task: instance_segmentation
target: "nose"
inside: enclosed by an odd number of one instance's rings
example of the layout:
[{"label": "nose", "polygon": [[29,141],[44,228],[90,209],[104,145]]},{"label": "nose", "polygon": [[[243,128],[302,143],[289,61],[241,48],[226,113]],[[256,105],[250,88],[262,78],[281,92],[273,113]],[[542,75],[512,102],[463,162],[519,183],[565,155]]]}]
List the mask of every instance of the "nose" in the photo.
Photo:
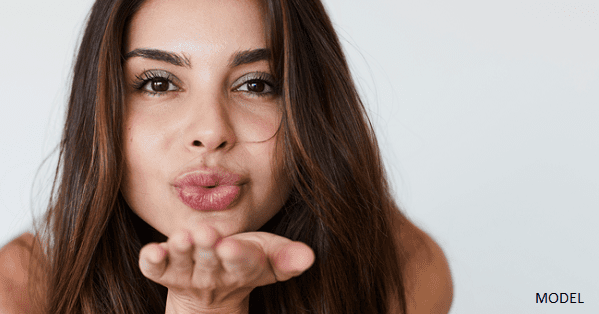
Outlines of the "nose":
[{"label": "nose", "polygon": [[226,103],[226,99],[215,92],[210,94],[205,94],[200,97],[190,97],[188,107],[188,122],[185,144],[189,150],[200,152],[227,151],[235,145],[236,141],[236,137],[234,129],[227,112]]}]

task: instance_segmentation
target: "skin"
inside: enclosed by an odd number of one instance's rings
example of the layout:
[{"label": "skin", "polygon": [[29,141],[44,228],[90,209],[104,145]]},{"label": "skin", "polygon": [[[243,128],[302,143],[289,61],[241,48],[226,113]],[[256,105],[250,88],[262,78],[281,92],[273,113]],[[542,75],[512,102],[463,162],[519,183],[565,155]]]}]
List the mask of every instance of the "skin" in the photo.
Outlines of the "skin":
[{"label": "skin", "polygon": [[[125,48],[127,52],[142,48],[160,49],[188,58],[190,67],[178,66],[144,57],[130,57],[125,64],[125,79],[129,86],[126,96],[126,112],[124,142],[127,168],[122,192],[127,202],[140,217],[164,235],[171,236],[175,231],[201,223],[211,225],[223,236],[259,229],[281,208],[289,193],[290,186],[273,159],[282,152],[275,150],[278,136],[263,142],[253,143],[241,140],[253,125],[247,125],[236,116],[242,106],[277,108],[279,97],[246,92],[247,86],[238,87],[236,81],[249,73],[271,73],[266,60],[234,67],[228,64],[236,52],[266,47],[260,7],[253,1],[147,1],[131,21]],[[241,176],[241,195],[230,211],[197,211],[184,204],[179,198],[174,182],[179,175],[199,167],[225,169]],[[151,96],[148,92],[153,92],[151,80],[140,90],[130,86],[146,73],[155,70],[178,78],[168,85],[170,91]]]},{"label": "skin", "polygon": [[[254,1],[225,1],[193,0],[169,1],[148,0],[133,18],[126,37],[126,53],[139,48],[159,49],[180,55],[191,66],[180,66],[139,56],[130,56],[125,63],[125,79],[127,83],[124,143],[127,167],[122,193],[134,212],[168,239],[162,243],[151,243],[141,249],[139,266],[145,276],[169,289],[166,313],[246,313],[251,289],[298,276],[315,262],[312,250],[304,244],[256,230],[279,211],[289,193],[289,184],[275,160],[281,153],[277,148],[278,136],[259,143],[245,141],[249,123],[240,121],[236,105],[247,103],[268,110],[278,103],[277,97],[258,97],[250,93],[247,85],[240,87],[237,80],[250,72],[271,73],[266,60],[230,67],[230,60],[237,52],[266,47],[261,7]],[[452,300],[452,280],[446,259],[438,245],[427,235],[397,213],[394,221],[401,265],[407,291],[408,314],[448,313]],[[177,177],[199,167],[218,167],[240,175],[242,183],[239,198],[225,211],[196,211],[182,202],[173,184]],[[34,235],[27,233],[0,249],[0,313],[29,313],[27,290],[27,268]],[[152,69],[170,73],[177,78],[175,85],[168,85],[168,92],[153,96],[143,92],[152,92],[151,84],[141,85],[141,91],[133,87],[137,76],[143,77],[144,71]],[[398,313],[396,300],[390,299],[391,313]]]},{"label": "skin", "polygon": [[[250,292],[255,287],[286,280],[301,273],[312,265],[315,255],[307,245],[262,232],[255,232],[280,210],[289,193],[290,185],[275,158],[281,154],[276,145],[281,137],[271,136],[264,123],[276,126],[279,98],[267,84],[258,81],[258,87],[245,84],[244,78],[255,73],[270,73],[268,59],[234,66],[231,62],[237,53],[267,47],[261,9],[257,1],[147,1],[133,18],[127,35],[126,50],[152,49],[177,54],[187,65],[176,65],[135,53],[125,62],[125,79],[130,85],[126,95],[125,143],[126,170],[122,192],[131,209],[146,222],[168,238],[168,242],[148,244],[140,253],[140,268],[146,277],[169,288],[166,313],[247,313]],[[199,168],[222,169],[240,176],[240,194],[225,211],[205,211],[193,209],[181,200],[175,183],[180,176]],[[243,117],[257,112],[263,119],[256,123]],[[269,140],[256,142],[251,140],[264,138]]]},{"label": "skin", "polygon": [[[449,266],[441,249],[430,237],[415,226],[410,221],[403,219],[398,213],[393,221],[396,230],[400,230],[395,236],[396,243],[400,252],[400,261],[406,289],[407,314],[447,314],[451,306],[453,297],[453,285]],[[33,313],[27,284],[29,280],[28,271],[30,253],[34,244],[34,236],[30,233],[24,233],[0,249],[0,278],[0,314],[14,314]],[[392,298],[389,302],[391,309],[388,313],[393,314],[399,313],[397,300]],[[34,287],[39,283],[33,283]]]},{"label": "skin", "polygon": [[[395,236],[397,246],[400,251],[400,261],[406,289],[407,314],[447,314],[451,306],[453,295],[453,285],[449,266],[441,248],[424,232],[397,214],[394,218],[395,230],[400,230]],[[34,241],[34,236],[30,233],[24,233],[0,249],[0,278],[0,314],[14,314],[33,313],[27,286],[28,280],[28,270],[30,255]],[[389,302],[391,309],[388,313],[393,314],[399,313],[397,300],[392,298]]]}]

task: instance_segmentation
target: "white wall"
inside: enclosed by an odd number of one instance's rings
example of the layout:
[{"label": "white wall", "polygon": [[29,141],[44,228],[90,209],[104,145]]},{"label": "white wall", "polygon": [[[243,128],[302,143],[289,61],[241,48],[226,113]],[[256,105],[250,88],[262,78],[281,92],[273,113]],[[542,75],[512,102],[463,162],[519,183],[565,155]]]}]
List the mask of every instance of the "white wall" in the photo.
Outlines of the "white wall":
[{"label": "white wall", "polygon": [[[599,259],[598,232],[594,225],[599,221],[599,57],[599,4],[595,1],[560,0],[448,1],[363,1],[329,0],[325,1],[342,40],[377,129],[394,190],[407,215],[437,240],[446,252],[454,274],[455,294],[451,314],[508,313],[599,313]],[[75,46],[85,14],[91,5],[90,0],[36,1],[5,3],[0,13],[0,62],[3,73],[0,77],[0,244],[25,230],[30,220],[30,192],[36,169],[59,141],[68,75]],[[585,304],[535,304],[535,293],[578,292]],[[39,175],[35,191],[48,188],[52,166]],[[39,209],[43,197],[33,204]]]},{"label": "white wall", "polygon": [[[92,1],[72,0],[53,1],[34,0],[30,1],[3,1],[0,11],[0,182],[0,245],[30,228],[32,210],[41,211],[51,186],[57,153],[40,169],[43,159],[49,156],[59,143],[65,109],[68,80],[75,51],[75,46],[88,11],[91,7]],[[39,167],[40,171],[33,186],[35,176]]]}]

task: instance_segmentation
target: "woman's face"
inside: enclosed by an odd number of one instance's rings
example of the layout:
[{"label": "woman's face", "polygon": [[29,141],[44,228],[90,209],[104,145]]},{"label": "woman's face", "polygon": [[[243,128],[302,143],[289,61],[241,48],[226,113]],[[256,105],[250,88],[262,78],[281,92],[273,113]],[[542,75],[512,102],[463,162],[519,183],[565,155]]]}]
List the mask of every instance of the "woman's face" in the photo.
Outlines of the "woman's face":
[{"label": "woman's face", "polygon": [[126,171],[122,191],[127,202],[136,214],[161,233],[167,236],[180,229],[190,229],[201,222],[213,226],[224,236],[258,229],[280,210],[289,193],[290,184],[274,161],[282,155],[276,144],[280,139],[276,132],[280,122],[280,101],[269,66],[269,54],[266,45],[262,8],[258,1],[246,0],[186,0],[170,1],[148,0],[132,19],[126,37],[125,48],[126,112],[123,141],[126,160]]}]

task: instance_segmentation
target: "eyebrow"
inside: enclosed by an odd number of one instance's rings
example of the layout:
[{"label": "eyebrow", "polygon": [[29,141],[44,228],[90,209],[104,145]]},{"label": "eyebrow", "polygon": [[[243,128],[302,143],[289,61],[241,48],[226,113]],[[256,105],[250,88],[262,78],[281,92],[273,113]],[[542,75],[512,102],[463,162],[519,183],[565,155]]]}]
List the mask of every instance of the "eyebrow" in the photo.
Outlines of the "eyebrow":
[{"label": "eyebrow", "polygon": [[271,59],[271,53],[269,49],[263,48],[259,48],[257,49],[251,49],[235,53],[233,57],[229,63],[229,67],[236,67],[244,64],[248,64],[260,61],[267,60]]},{"label": "eyebrow", "polygon": [[[124,59],[127,60],[133,57],[140,57],[169,63],[178,66],[183,66],[191,68],[191,62],[186,56],[175,53],[157,49],[137,48],[125,54]],[[229,61],[229,67],[236,67],[242,65],[270,59],[271,57],[271,53],[269,49],[263,48],[256,49],[252,49],[236,52]]]},{"label": "eyebrow", "polygon": [[127,60],[132,57],[140,57],[160,61],[166,62],[172,64],[176,66],[183,66],[191,68],[191,64],[188,58],[183,55],[179,55],[175,53],[156,49],[139,48],[127,53],[124,57],[126,61]]}]

